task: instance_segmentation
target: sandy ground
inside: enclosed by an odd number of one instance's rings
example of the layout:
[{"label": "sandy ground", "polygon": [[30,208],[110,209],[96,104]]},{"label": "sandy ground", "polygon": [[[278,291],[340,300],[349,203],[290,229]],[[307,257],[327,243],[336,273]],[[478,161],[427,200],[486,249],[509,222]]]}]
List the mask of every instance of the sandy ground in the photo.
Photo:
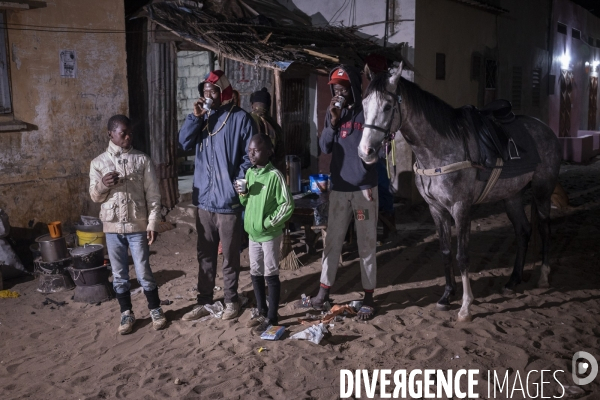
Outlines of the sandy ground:
[{"label": "sandy ground", "polygon": [[[348,318],[336,324],[320,345],[286,338],[302,329],[296,318],[303,315],[285,304],[280,308],[281,322],[289,327],[283,341],[267,342],[253,336],[245,325],[250,316],[248,309],[235,321],[212,320],[200,323],[179,320],[194,304],[197,264],[194,253],[196,235],[183,225],[160,236],[151,259],[162,297],[174,303],[163,307],[170,322],[166,330],[153,332],[143,294],[134,295],[134,309],[138,318],[133,334],[123,336],[117,335],[118,305],[115,300],[94,306],[71,301],[72,291],[47,296],[68,303],[62,307],[41,304],[46,296],[36,291],[37,281],[7,281],[4,286],[22,294],[18,299],[0,299],[0,398],[5,399],[153,399],[166,398],[187,399],[254,398],[295,399],[331,399],[340,397],[340,369],[480,369],[480,396],[487,399],[487,370],[509,371],[511,383],[517,372],[546,369],[566,371],[558,376],[563,384],[572,386],[571,358],[575,351],[585,350],[600,358],[600,274],[598,258],[600,237],[600,160],[589,166],[562,165],[561,182],[569,194],[572,209],[552,211],[553,231],[551,289],[535,288],[540,266],[533,266],[533,251],[529,251],[527,269],[530,279],[521,285],[514,296],[500,294],[511,270],[516,248],[513,231],[501,204],[479,206],[473,210],[471,249],[472,288],[476,299],[472,323],[456,323],[461,293],[454,299],[452,311],[438,311],[434,305],[443,291],[443,272],[434,225],[424,205],[398,208],[398,237],[378,248],[378,315],[367,324]],[[306,266],[296,271],[282,271],[282,302],[289,302],[316,291],[320,270],[319,258],[300,256]],[[361,298],[360,274],[355,252],[348,253],[331,296],[338,304]],[[570,396],[574,398],[600,399],[600,378]],[[242,254],[241,292],[251,295],[247,253]],[[546,384],[544,396],[561,395],[558,384]],[[222,290],[217,292],[217,299],[222,299]],[[522,398],[519,390],[512,398]]]}]

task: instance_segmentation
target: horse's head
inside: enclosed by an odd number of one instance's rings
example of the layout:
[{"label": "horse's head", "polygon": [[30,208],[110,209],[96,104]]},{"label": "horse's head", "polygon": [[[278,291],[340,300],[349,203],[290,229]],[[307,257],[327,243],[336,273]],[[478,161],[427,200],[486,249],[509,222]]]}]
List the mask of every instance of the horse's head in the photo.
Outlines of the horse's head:
[{"label": "horse's head", "polygon": [[402,120],[400,98],[396,93],[403,67],[402,62],[397,69],[390,72],[384,76],[379,76],[372,81],[365,92],[366,96],[362,102],[365,122],[361,141],[358,148],[358,155],[366,164],[374,164],[378,159],[378,153],[384,141],[391,140],[392,136],[400,127]]}]

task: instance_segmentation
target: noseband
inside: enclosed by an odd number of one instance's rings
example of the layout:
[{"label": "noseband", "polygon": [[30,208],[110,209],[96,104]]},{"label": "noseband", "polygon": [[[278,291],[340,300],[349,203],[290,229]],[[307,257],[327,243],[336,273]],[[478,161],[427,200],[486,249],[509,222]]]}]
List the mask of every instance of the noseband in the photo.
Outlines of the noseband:
[{"label": "noseband", "polygon": [[401,95],[397,94],[387,91],[388,94],[397,99],[397,102],[395,103],[391,119],[387,129],[375,125],[365,124],[362,127],[367,128],[382,132],[384,133],[384,137],[382,141],[382,144],[391,142],[394,138],[396,132],[391,132],[391,129],[396,111],[397,109],[400,117],[400,124],[398,130],[402,127],[403,121],[402,114],[400,108],[402,101]]}]

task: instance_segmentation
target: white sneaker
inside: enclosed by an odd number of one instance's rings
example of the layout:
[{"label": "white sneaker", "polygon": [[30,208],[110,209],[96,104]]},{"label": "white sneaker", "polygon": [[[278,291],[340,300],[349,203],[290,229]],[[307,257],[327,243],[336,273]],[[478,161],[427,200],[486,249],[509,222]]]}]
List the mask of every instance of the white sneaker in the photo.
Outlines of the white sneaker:
[{"label": "white sneaker", "polygon": [[151,310],[150,311],[150,316],[151,314],[153,328],[154,330],[158,330],[162,329],[166,326],[167,322],[166,318],[163,311],[161,307],[159,307],[159,308]]},{"label": "white sneaker", "polygon": [[240,306],[238,302],[233,302],[235,303],[226,303],[225,305],[225,309],[221,318],[224,320],[228,320],[236,318],[238,315],[240,310]]},{"label": "white sneaker", "polygon": [[197,305],[193,310],[183,315],[182,320],[187,321],[197,320],[201,318],[210,314],[208,310],[205,309],[204,305]]},{"label": "white sneaker", "polygon": [[121,314],[121,318],[120,323],[118,330],[119,334],[124,335],[129,333],[132,331],[133,323],[134,325],[136,319],[134,314],[132,310],[127,310]]}]

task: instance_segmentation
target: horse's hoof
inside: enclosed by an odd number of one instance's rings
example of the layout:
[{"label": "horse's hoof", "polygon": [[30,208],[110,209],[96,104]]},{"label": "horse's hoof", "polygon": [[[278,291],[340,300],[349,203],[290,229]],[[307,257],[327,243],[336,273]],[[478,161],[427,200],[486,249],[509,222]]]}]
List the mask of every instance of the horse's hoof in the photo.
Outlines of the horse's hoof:
[{"label": "horse's hoof", "polygon": [[450,307],[450,304],[436,303],[436,308],[441,311],[449,311]]},{"label": "horse's hoof", "polygon": [[471,322],[472,320],[472,316],[470,314],[465,316],[461,316],[460,313],[457,318],[457,322]]},{"label": "horse's hoof", "polygon": [[502,294],[505,296],[511,296],[515,295],[515,291],[513,289],[506,287],[505,286],[502,290]]}]

